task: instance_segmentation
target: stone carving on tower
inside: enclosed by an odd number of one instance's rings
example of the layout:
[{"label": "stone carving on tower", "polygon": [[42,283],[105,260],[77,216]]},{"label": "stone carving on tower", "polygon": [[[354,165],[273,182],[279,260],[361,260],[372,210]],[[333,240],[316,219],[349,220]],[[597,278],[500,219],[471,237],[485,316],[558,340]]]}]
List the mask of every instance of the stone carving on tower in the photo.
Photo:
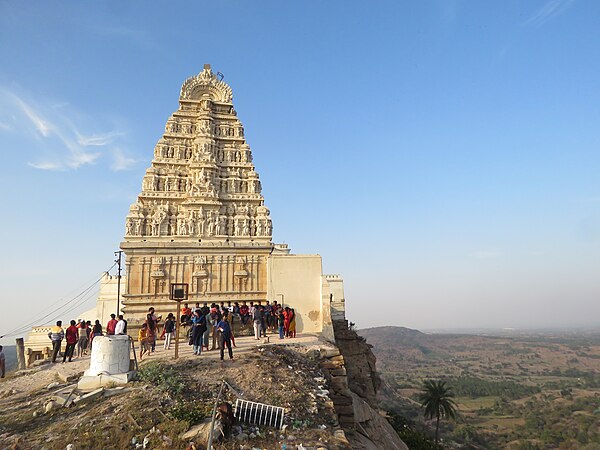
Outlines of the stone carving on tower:
[{"label": "stone carving on tower", "polygon": [[125,241],[148,240],[210,240],[216,245],[244,241],[270,245],[272,233],[272,224],[269,211],[264,205],[259,177],[252,162],[252,152],[245,140],[243,127],[232,104],[232,89],[214,74],[209,65],[205,65],[204,70],[184,82],[180,95],[180,107],[167,121],[164,133],[156,145],[151,166],[147,169],[142,182],[142,190],[136,202],[130,207],[125,226]]}]

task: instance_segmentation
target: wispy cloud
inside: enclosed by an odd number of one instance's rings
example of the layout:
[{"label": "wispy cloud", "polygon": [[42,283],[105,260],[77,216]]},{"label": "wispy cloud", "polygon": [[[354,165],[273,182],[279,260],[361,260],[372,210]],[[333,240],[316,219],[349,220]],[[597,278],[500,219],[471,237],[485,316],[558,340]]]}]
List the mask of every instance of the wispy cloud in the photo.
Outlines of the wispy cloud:
[{"label": "wispy cloud", "polygon": [[0,122],[0,130],[10,131],[12,128],[12,126],[10,124],[2,122]]},{"label": "wispy cloud", "polygon": [[480,260],[487,259],[494,259],[500,257],[501,255],[499,252],[490,250],[478,250],[480,251],[475,251],[467,255],[471,258]]},{"label": "wispy cloud", "polygon": [[89,136],[77,135],[78,143],[83,146],[104,146],[109,144],[113,142],[114,138],[125,135],[121,132],[113,131],[108,133],[100,134],[94,134]]},{"label": "wispy cloud", "polygon": [[[75,170],[83,166],[95,164],[112,145],[125,136],[124,132],[117,130],[101,132],[86,130],[83,123],[95,123],[97,120],[91,120],[84,114],[77,112],[69,111],[69,103],[62,102],[45,105],[26,100],[13,92],[0,88],[0,104],[5,103],[7,107],[22,115],[23,120],[16,119],[15,123],[19,125],[19,129],[13,129],[9,126],[0,128],[26,135],[25,138],[36,138],[33,148],[37,148],[40,154],[27,163],[30,167],[41,170]],[[108,156],[113,156],[114,162],[111,166],[114,170],[125,170],[137,162],[132,158],[127,157],[121,149],[116,152],[110,152]],[[90,147],[96,148],[93,152]]]},{"label": "wispy cloud", "polygon": [[117,148],[112,150],[113,156],[113,162],[110,168],[114,171],[123,171],[131,169],[139,161],[135,159],[127,156],[126,156],[122,150]]},{"label": "wispy cloud", "polygon": [[549,0],[537,11],[522,24],[525,26],[541,26],[550,20],[560,15],[573,5],[576,0]]},{"label": "wispy cloud", "polygon": [[14,94],[11,94],[16,104],[26,116],[33,124],[36,128],[39,133],[41,133],[45,137],[49,136],[53,126],[39,114],[28,104],[20,98]]},{"label": "wispy cloud", "polygon": [[48,162],[34,163],[28,162],[27,165],[36,169],[45,170],[63,171],[65,169],[63,165],[59,163],[55,163],[47,161]]}]

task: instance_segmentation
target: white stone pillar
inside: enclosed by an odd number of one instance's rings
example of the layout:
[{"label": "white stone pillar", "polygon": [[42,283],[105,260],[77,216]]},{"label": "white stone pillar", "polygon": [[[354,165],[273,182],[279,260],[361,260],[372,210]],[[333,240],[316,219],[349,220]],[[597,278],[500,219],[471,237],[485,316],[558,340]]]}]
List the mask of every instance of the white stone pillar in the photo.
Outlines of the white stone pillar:
[{"label": "white stone pillar", "polygon": [[129,336],[125,335],[110,335],[108,336],[98,336],[93,339],[91,358],[89,369],[85,371],[85,376],[112,375],[121,374],[129,372],[130,362],[130,350],[131,346]]}]

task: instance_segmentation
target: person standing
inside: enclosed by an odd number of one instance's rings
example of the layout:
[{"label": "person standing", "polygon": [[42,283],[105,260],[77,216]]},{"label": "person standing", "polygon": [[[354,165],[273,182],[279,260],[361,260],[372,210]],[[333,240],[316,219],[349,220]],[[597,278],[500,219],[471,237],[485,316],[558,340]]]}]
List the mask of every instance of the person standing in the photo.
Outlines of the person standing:
[{"label": "person standing", "polygon": [[229,358],[233,361],[233,353],[231,341],[231,331],[230,327],[229,322],[223,319],[217,324],[217,329],[220,333],[219,339],[220,341],[220,358],[222,362],[224,359],[224,351],[226,345],[228,349]]},{"label": "person standing", "polygon": [[77,344],[79,339],[79,335],[75,320],[71,320],[70,325],[67,329],[65,334],[66,336],[66,348],[63,357],[63,363],[65,363],[67,357],[69,358],[69,362],[72,362],[72,359],[76,344]]},{"label": "person standing", "polygon": [[266,338],[267,330],[271,331],[273,325],[272,318],[272,313],[273,311],[269,301],[267,300],[265,305],[264,308],[264,325],[263,327],[264,329],[265,336]]},{"label": "person standing", "polygon": [[140,361],[142,360],[143,356],[145,353],[149,353],[148,344],[148,325],[145,321],[141,327],[138,333],[138,339],[140,346]]},{"label": "person standing", "polygon": [[261,314],[261,321],[260,336],[264,335],[265,339],[267,336],[267,329],[265,313],[265,308],[262,304],[257,307],[260,310]]},{"label": "person standing", "polygon": [[118,322],[116,319],[116,315],[114,314],[110,314],[111,320],[108,321],[106,329],[106,334],[109,335],[114,335],[115,333],[115,329]]},{"label": "person standing", "polygon": [[203,334],[202,341],[202,345],[203,349],[206,349],[206,351],[210,351],[209,350],[210,328],[208,326],[210,323],[211,317],[209,308],[205,314],[203,309],[201,313],[205,318],[206,328]]},{"label": "person standing", "polygon": [[255,336],[255,340],[260,340],[261,333],[262,329],[261,326],[263,318],[262,315],[261,309],[257,307],[254,309],[253,316],[253,323]]},{"label": "person standing", "polygon": [[124,319],[124,315],[119,315],[118,318],[119,319],[115,328],[115,334],[118,335],[125,335],[126,333],[126,329],[127,323]]},{"label": "person standing", "polygon": [[165,333],[164,348],[165,350],[169,350],[173,334],[175,327],[175,319],[172,313],[169,313],[165,322],[164,327]]},{"label": "person standing", "polygon": [[158,323],[162,317],[157,317],[155,314],[155,309],[152,307],[150,307],[146,318],[146,322],[148,325],[148,336],[147,340],[152,352],[156,351],[155,350],[157,329],[158,327]]},{"label": "person standing", "polygon": [[195,355],[201,355],[202,349],[203,339],[203,335],[206,330],[207,325],[206,322],[206,316],[202,315],[200,310],[196,310],[192,318],[192,337],[193,351]]},{"label": "person standing", "polygon": [[52,363],[55,363],[58,355],[60,351],[62,341],[64,338],[64,332],[62,328],[62,321],[58,320],[55,327],[54,325],[48,335],[51,340],[52,344]]},{"label": "person standing", "polygon": [[278,315],[279,336],[280,339],[284,339],[285,316],[282,309],[280,309]]},{"label": "person standing", "polygon": [[77,356],[80,357],[84,355],[86,351],[88,344],[88,339],[89,329],[86,322],[82,320],[78,326],[79,336],[77,346]]},{"label": "person standing", "polygon": [[85,351],[86,356],[89,350],[90,352],[91,350],[91,342],[93,338],[93,327],[90,320],[86,321],[86,333],[88,338],[87,347]]},{"label": "person standing", "polygon": [[4,346],[0,345],[0,378],[4,378],[5,377],[6,367],[6,360],[5,355],[3,351],[3,347]]},{"label": "person standing", "polygon": [[291,314],[288,331],[288,337],[293,338],[297,337],[296,336],[296,316],[295,311],[292,307],[290,310]]},{"label": "person standing", "polygon": [[217,336],[218,331],[217,330],[218,326],[217,326],[221,319],[221,314],[219,309],[217,305],[213,303],[213,305],[211,309],[210,316],[211,317],[210,322],[212,330],[212,346],[211,350],[215,350],[219,342]]},{"label": "person standing", "polygon": [[225,311],[223,314],[222,319],[223,321],[228,322],[228,323],[230,327],[230,339],[233,346],[234,347],[236,347],[235,342],[234,332],[233,319],[233,314],[228,312],[229,311]]},{"label": "person standing", "polygon": [[272,307],[273,327],[274,331],[277,331],[278,327],[278,321],[280,310],[280,306],[276,300],[272,302]]},{"label": "person standing", "polygon": [[99,320],[97,319],[96,319],[92,329],[89,346],[91,351],[93,345],[93,341],[95,337],[101,336],[103,335],[102,330],[102,326]]},{"label": "person standing", "polygon": [[285,307],[284,312],[283,310],[284,320],[284,337],[288,337],[289,326],[291,317],[291,311],[289,307]]}]

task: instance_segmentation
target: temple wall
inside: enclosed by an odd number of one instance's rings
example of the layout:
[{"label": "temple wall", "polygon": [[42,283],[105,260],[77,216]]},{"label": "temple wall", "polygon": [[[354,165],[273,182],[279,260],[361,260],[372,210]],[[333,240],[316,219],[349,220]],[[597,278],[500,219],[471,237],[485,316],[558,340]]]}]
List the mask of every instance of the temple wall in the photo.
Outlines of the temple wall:
[{"label": "temple wall", "polygon": [[127,271],[128,275],[124,311],[128,317],[143,319],[149,307],[153,306],[159,315],[175,311],[175,302],[169,299],[170,283],[187,283],[189,287],[189,303],[201,302],[244,301],[263,302],[267,300],[267,263],[269,248],[209,249],[170,248],[154,249],[131,249],[125,243],[124,247],[127,257]]},{"label": "temple wall", "polygon": [[268,296],[270,300],[276,300],[286,306],[294,308],[297,315],[297,332],[310,333],[320,333],[323,329],[324,314],[322,297],[322,263],[320,255],[271,255],[269,259],[269,291]]}]

